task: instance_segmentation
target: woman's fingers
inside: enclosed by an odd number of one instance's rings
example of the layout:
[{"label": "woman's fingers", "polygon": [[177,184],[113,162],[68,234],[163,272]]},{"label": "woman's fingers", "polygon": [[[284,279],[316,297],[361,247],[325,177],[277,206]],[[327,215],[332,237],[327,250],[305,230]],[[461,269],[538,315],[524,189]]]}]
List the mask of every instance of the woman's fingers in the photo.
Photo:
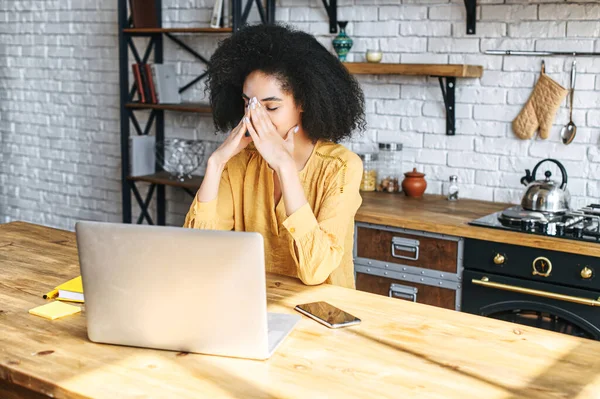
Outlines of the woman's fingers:
[{"label": "woman's fingers", "polygon": [[248,137],[250,136],[246,134],[247,132],[246,124],[245,124],[242,119],[242,124],[234,137],[234,139],[238,142],[244,138],[244,137]]},{"label": "woman's fingers", "polygon": [[292,136],[298,132],[299,130],[299,125],[296,125],[289,129],[286,135],[286,140],[291,136]]},{"label": "woman's fingers", "polygon": [[276,133],[276,130],[271,120],[266,111],[265,107],[259,102],[257,102],[257,107],[251,111],[253,124],[262,135]]},{"label": "woman's fingers", "polygon": [[260,138],[252,123],[248,117],[245,117],[244,120],[245,127],[255,143],[257,145],[260,140]]},{"label": "woman's fingers", "polygon": [[230,137],[235,138],[243,137],[247,137],[251,136],[247,133],[247,129],[243,119],[248,116],[249,116],[249,113],[247,108],[245,114],[242,118],[239,123],[232,131]]},{"label": "woman's fingers", "polygon": [[256,131],[260,132],[261,135],[265,134],[265,128],[264,123],[260,115],[260,113],[259,108],[255,107],[254,108],[250,110],[251,121],[253,126],[254,126]]}]

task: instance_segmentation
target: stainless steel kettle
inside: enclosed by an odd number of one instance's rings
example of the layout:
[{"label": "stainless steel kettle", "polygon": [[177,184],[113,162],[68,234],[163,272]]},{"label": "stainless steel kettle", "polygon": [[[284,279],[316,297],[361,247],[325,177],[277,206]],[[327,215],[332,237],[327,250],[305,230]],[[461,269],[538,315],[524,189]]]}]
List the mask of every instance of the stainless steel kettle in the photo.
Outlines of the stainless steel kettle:
[{"label": "stainless steel kettle", "polygon": [[[526,210],[550,213],[563,213],[569,210],[571,197],[567,187],[567,173],[565,168],[559,161],[552,159],[544,159],[535,166],[532,173],[527,168],[526,175],[521,179],[521,183],[527,186],[527,190],[521,201],[521,206]],[[536,180],[536,173],[540,165],[545,162],[554,162],[559,168],[562,175],[562,181],[559,183],[551,179],[552,173],[547,169],[544,180]]]}]

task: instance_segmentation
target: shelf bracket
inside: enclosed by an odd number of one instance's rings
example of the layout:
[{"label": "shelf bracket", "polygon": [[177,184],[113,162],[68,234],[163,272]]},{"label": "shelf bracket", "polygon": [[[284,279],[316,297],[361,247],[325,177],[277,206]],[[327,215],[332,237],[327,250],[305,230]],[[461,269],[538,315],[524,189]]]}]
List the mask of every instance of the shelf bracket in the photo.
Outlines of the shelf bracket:
[{"label": "shelf bracket", "polygon": [[466,9],[467,18],[466,25],[467,30],[466,34],[473,35],[476,33],[476,18],[477,0],[464,0],[465,5]]},{"label": "shelf bracket", "polygon": [[455,95],[456,77],[446,77],[444,82],[444,77],[438,77],[443,98],[446,112],[446,135],[455,135],[456,131],[455,124]]},{"label": "shelf bracket", "polygon": [[326,0],[322,0],[323,3],[329,18],[330,28],[330,33],[337,33],[338,29],[337,28],[337,0],[329,0],[329,4]]},{"label": "shelf bracket", "polygon": [[145,219],[149,225],[154,225],[154,222],[148,211],[149,205],[152,199],[156,187],[155,183],[151,185],[146,197],[144,200],[141,195],[134,182],[130,182],[130,186],[138,204],[140,207],[141,213],[138,218],[137,224],[142,224]]},{"label": "shelf bracket", "polygon": [[233,30],[236,31],[246,24],[253,5],[256,5],[259,16],[263,24],[271,24],[275,23],[275,18],[276,0],[266,0],[266,10],[262,0],[248,0],[244,6],[242,0],[233,0],[233,10],[232,14],[233,18]]}]

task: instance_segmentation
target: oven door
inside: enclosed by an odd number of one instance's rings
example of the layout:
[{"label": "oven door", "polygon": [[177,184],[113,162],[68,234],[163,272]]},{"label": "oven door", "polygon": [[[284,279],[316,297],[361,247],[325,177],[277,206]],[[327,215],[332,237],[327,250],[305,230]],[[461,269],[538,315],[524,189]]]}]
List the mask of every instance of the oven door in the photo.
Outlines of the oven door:
[{"label": "oven door", "polygon": [[465,270],[463,276],[463,282],[462,311],[470,313],[554,331],[591,339],[600,340],[600,308],[599,293],[592,291],[509,277],[488,273]]}]

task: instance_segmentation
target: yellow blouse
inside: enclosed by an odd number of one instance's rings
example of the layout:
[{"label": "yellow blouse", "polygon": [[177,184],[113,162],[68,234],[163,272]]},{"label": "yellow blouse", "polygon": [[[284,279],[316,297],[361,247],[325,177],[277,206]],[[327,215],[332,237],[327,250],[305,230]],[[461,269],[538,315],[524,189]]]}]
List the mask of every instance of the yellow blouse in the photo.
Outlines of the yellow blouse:
[{"label": "yellow blouse", "polygon": [[210,202],[200,202],[195,198],[186,217],[184,227],[194,228],[259,232],[264,236],[266,271],[300,278],[307,286],[325,282],[349,288],[355,288],[353,258],[354,217],[362,202],[359,189],[363,169],[362,162],[358,156],[341,145],[319,140],[316,145],[307,163],[299,175],[308,203],[287,218],[283,197],[276,206],[274,199],[273,171],[252,145],[230,160],[223,171],[217,198]]}]

